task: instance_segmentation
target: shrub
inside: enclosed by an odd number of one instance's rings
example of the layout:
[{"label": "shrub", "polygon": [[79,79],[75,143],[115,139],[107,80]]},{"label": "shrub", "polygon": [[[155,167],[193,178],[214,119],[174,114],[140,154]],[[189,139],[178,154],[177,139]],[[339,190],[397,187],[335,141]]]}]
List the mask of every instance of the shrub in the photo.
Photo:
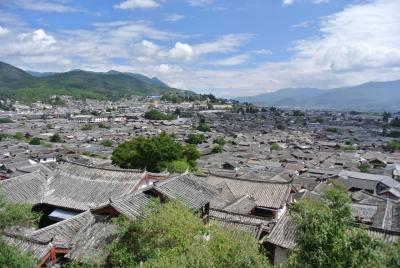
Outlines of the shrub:
[{"label": "shrub", "polygon": [[190,144],[200,144],[204,142],[206,141],[204,140],[206,140],[204,135],[202,134],[189,134],[187,139],[186,142]]},{"label": "shrub", "polygon": [[50,142],[57,143],[61,142],[62,141],[60,135],[57,133],[55,133],[55,134],[51,136],[50,141]]},{"label": "shrub", "polygon": [[214,139],[213,143],[216,144],[223,146],[226,144],[226,140],[222,137],[217,137],[219,138]]},{"label": "shrub", "polygon": [[326,131],[328,132],[337,133],[338,132],[338,128],[327,128]]},{"label": "shrub", "polygon": [[394,140],[389,142],[388,142],[386,147],[388,147],[386,148],[392,151],[395,151],[400,150],[400,141]]},{"label": "shrub", "polygon": [[36,137],[35,137],[31,139],[29,143],[31,145],[40,145],[41,143],[41,139]]},{"label": "shrub", "polygon": [[222,153],[223,151],[223,147],[220,145],[215,145],[212,149],[212,153]]},{"label": "shrub", "polygon": [[102,145],[106,147],[111,147],[113,145],[113,141],[108,139],[106,139],[102,141],[101,144]]},{"label": "shrub", "polygon": [[92,130],[93,126],[90,124],[86,124],[82,126],[81,129],[81,130],[85,131]]},{"label": "shrub", "polygon": [[5,123],[13,123],[14,121],[9,118],[0,118],[0,124]]},{"label": "shrub", "polygon": [[270,151],[271,149],[271,151],[275,150],[279,150],[282,148],[278,145],[280,144],[274,143],[272,144],[271,145]]},{"label": "shrub", "polygon": [[204,122],[203,122],[199,123],[199,124],[197,128],[197,130],[204,132],[206,132],[210,131],[210,128],[208,124]]},{"label": "shrub", "polygon": [[18,140],[20,140],[24,139],[24,137],[23,133],[19,132],[17,132],[14,134],[14,138]]},{"label": "shrub", "polygon": [[177,114],[163,113],[161,111],[154,109],[145,113],[144,118],[151,120],[174,120],[177,118]]},{"label": "shrub", "polygon": [[370,165],[369,163],[363,163],[358,166],[358,167],[361,172],[365,173],[369,173],[370,171],[371,166]]}]

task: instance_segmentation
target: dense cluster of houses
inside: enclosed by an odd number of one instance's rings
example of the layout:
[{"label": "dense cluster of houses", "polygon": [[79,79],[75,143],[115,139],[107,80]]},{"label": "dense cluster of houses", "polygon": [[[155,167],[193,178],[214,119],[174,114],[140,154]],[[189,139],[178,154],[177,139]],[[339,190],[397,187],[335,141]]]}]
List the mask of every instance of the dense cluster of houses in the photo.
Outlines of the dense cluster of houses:
[{"label": "dense cluster of houses", "polygon": [[[400,154],[384,150],[389,138],[381,136],[382,115],[341,112],[311,111],[295,116],[291,110],[266,110],[253,114],[227,110],[197,111],[189,104],[156,103],[148,101],[130,103],[114,103],[90,102],[83,105],[75,102],[75,109],[74,116],[46,116],[39,119],[17,114],[13,123],[1,124],[0,129],[11,137],[0,142],[0,193],[10,202],[33,204],[34,210],[44,213],[37,229],[13,228],[6,231],[3,240],[25,252],[30,252],[42,266],[73,260],[84,263],[89,260],[105,260],[104,247],[116,238],[116,228],[111,219],[123,215],[131,219],[139,217],[153,198],[181,201],[188,207],[198,211],[206,224],[215,222],[227,228],[240,229],[254,236],[267,250],[269,257],[274,266],[284,262],[290,250],[296,247],[296,230],[288,212],[290,205],[304,198],[322,198],[327,190],[337,184],[342,184],[351,198],[354,223],[365,229],[373,237],[389,243],[398,241],[400,234]],[[122,170],[111,165],[110,156],[113,149],[122,141],[140,135],[150,136],[162,132],[173,133],[179,141],[185,141],[188,134],[199,132],[195,128],[201,118],[205,120],[212,130],[203,133],[207,141],[198,145],[203,154],[198,163],[201,173],[196,175],[187,172],[183,174],[151,173],[144,170]],[[190,111],[191,116],[171,121],[150,121],[143,118],[143,112],[154,107],[163,111]],[[42,145],[29,144],[29,139],[12,139],[16,132],[21,132],[26,137],[41,137]],[[216,138],[223,138],[226,142],[221,153],[213,153],[212,149]],[[48,139],[57,132],[63,141],[53,144]],[[84,106],[88,110],[96,111],[96,116],[77,112]],[[111,140],[113,145],[104,145],[103,140]],[[94,126],[89,130],[82,128],[88,124]]]}]

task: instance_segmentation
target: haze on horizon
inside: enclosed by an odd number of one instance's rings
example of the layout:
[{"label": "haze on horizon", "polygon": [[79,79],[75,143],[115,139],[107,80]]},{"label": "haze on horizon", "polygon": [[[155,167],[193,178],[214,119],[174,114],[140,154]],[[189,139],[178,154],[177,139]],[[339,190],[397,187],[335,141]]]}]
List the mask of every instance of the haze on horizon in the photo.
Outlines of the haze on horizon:
[{"label": "haze on horizon", "polygon": [[102,1],[64,0],[20,0],[12,1],[0,0],[0,60],[26,70],[49,72],[59,72],[74,69],[97,71],[116,70],[126,72],[140,73],[151,77],[155,76],[173,87],[229,97],[253,95],[288,87],[304,87],[331,88],[355,85],[371,81],[386,81],[400,79],[400,0],[256,0],[242,1],[220,0],[124,0]]}]

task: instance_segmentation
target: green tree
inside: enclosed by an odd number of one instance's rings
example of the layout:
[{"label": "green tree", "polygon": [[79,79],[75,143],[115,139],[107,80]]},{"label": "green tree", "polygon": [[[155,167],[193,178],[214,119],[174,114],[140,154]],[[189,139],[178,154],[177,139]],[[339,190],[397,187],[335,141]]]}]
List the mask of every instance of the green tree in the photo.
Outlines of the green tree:
[{"label": "green tree", "polygon": [[110,129],[110,126],[104,123],[99,123],[98,126],[100,128],[106,129]]},{"label": "green tree", "polygon": [[370,171],[371,166],[370,165],[369,163],[363,163],[358,166],[358,167],[361,172],[365,173],[369,173]]},{"label": "green tree", "polygon": [[270,150],[272,151],[276,150],[280,150],[281,148],[279,144],[275,143],[274,143],[272,144],[271,145]]},{"label": "green tree", "polygon": [[35,137],[31,139],[29,143],[31,145],[40,145],[41,143],[41,139],[37,137]]},{"label": "green tree", "polygon": [[213,143],[216,144],[223,146],[226,144],[226,140],[222,137],[217,137],[219,138],[214,139]]},{"label": "green tree", "polygon": [[390,116],[391,118],[391,113],[387,112],[384,112],[383,115],[383,122],[388,123],[389,121]]},{"label": "green tree", "polygon": [[147,168],[147,170],[154,172],[159,172],[167,168],[168,164],[174,161],[181,160],[186,160],[192,169],[196,169],[196,160],[201,156],[195,147],[187,145],[187,146],[180,144],[171,136],[163,132],[160,135],[147,138],[140,136],[134,139],[122,143],[114,150],[111,158],[113,163],[123,168]]},{"label": "green tree", "polygon": [[60,143],[62,140],[59,134],[57,133],[53,134],[50,138],[50,142],[56,143]]},{"label": "green tree", "polygon": [[386,146],[387,148],[388,149],[392,151],[395,151],[400,150],[400,141],[393,140],[389,142],[388,142]]},{"label": "green tree", "polygon": [[176,114],[165,113],[162,113],[161,111],[154,109],[145,113],[144,118],[151,120],[174,120],[178,117],[177,116]]},{"label": "green tree", "polygon": [[222,153],[223,151],[223,146],[219,145],[215,145],[214,147],[213,145],[212,152],[213,153]]},{"label": "green tree", "polygon": [[400,267],[400,241],[395,242],[397,243],[391,244],[387,244],[382,247],[382,252],[384,253],[385,257],[384,261],[385,265],[385,267],[390,268],[396,268]]},{"label": "green tree", "polygon": [[177,202],[168,202],[161,205],[157,203],[148,208],[149,216],[130,222],[120,221],[119,239],[114,242],[109,249],[110,254],[106,266],[113,267],[198,267],[269,267],[266,257],[262,253],[258,241],[243,231],[225,229],[213,224],[208,227],[204,225],[200,217]]},{"label": "green tree", "polygon": [[291,216],[297,228],[298,246],[292,253],[286,266],[290,267],[368,267],[382,267],[382,256],[380,250],[380,243],[369,237],[365,231],[352,226],[351,208],[350,205],[351,200],[343,190],[336,188],[327,191],[326,196],[324,200],[306,199],[294,204],[291,210]]},{"label": "green tree", "polygon": [[2,239],[2,235],[5,229],[11,226],[16,226],[31,227],[36,224],[40,217],[40,215],[36,213],[32,213],[32,206],[25,204],[13,204],[6,202],[4,198],[0,195],[0,267],[15,267],[17,268],[34,267],[36,266],[34,259],[29,255],[23,254],[16,248],[12,246],[7,245]]},{"label": "green tree", "polygon": [[108,139],[106,139],[102,141],[101,144],[102,145],[106,147],[111,147],[113,145],[113,141]]},{"label": "green tree", "polygon": [[20,132],[16,132],[14,135],[14,138],[18,140],[23,140],[24,138],[24,134]]},{"label": "green tree", "polygon": [[197,130],[204,132],[206,132],[210,131],[210,129],[209,125],[205,122],[200,122],[197,128]]},{"label": "green tree", "polygon": [[14,123],[12,122],[14,121],[9,118],[0,118],[0,124],[7,123]]},{"label": "green tree", "polygon": [[204,140],[206,140],[204,135],[202,134],[189,134],[187,139],[186,140],[187,143],[192,144],[200,144],[204,142],[206,141]]},{"label": "green tree", "polygon": [[93,126],[90,124],[84,124],[81,128],[81,130],[85,131],[92,130]]}]

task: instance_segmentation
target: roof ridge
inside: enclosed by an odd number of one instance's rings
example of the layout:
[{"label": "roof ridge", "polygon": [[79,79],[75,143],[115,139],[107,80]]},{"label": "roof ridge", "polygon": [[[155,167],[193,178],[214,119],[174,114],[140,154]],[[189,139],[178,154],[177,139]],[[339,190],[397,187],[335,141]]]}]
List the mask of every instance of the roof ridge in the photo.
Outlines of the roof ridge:
[{"label": "roof ridge", "polygon": [[89,165],[84,164],[71,161],[64,159],[62,159],[59,161],[74,165],[80,166],[92,169],[105,170],[109,171],[124,172],[134,172],[140,174],[144,173],[144,171],[139,169],[132,169],[114,168],[108,168],[95,166]]}]

